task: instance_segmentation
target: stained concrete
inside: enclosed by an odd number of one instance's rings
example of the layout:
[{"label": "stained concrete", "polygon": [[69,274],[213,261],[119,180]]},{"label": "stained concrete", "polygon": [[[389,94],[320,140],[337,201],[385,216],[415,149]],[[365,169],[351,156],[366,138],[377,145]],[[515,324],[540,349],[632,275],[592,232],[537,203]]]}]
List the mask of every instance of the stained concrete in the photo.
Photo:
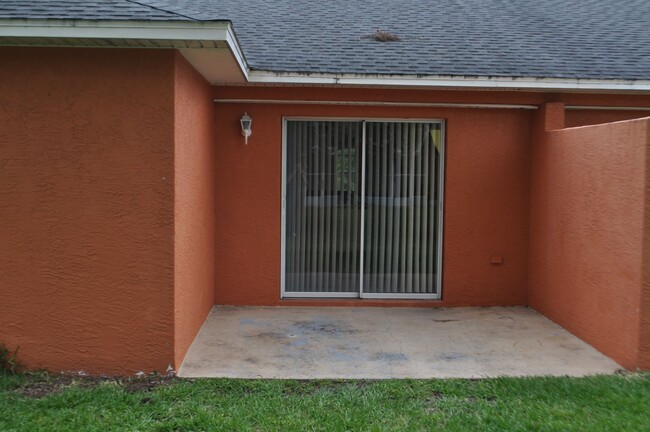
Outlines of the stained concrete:
[{"label": "stained concrete", "polygon": [[301,379],[324,378],[343,379],[428,378],[560,375],[579,376],[614,372],[621,366],[533,310],[519,307],[422,309],[408,308],[215,307],[191,347],[178,375],[184,377],[288,378]]}]

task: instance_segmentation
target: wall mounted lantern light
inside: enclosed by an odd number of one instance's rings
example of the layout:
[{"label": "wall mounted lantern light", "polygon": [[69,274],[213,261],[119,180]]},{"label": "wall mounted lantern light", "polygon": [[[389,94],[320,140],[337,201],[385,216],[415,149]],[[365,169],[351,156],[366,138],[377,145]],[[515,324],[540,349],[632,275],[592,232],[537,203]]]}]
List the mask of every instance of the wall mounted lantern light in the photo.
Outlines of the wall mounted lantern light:
[{"label": "wall mounted lantern light", "polygon": [[245,143],[247,146],[248,140],[248,138],[251,136],[252,132],[251,125],[252,127],[252,119],[246,112],[240,119],[242,134],[245,138]]}]

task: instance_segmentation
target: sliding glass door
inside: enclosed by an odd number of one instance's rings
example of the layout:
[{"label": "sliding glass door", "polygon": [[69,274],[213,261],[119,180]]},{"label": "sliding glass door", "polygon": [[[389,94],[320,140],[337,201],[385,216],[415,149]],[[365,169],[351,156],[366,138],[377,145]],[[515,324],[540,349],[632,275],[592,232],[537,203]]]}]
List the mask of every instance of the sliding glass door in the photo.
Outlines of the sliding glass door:
[{"label": "sliding glass door", "polygon": [[297,119],[284,121],[283,174],[283,297],[440,298],[440,269],[443,148],[442,121],[371,121],[303,120]]},{"label": "sliding glass door", "polygon": [[307,296],[329,295],[357,297],[359,292],[361,197],[361,171],[358,165],[361,161],[362,122],[303,121],[287,121],[285,127],[286,140],[285,151],[285,216],[285,269],[284,292]]}]

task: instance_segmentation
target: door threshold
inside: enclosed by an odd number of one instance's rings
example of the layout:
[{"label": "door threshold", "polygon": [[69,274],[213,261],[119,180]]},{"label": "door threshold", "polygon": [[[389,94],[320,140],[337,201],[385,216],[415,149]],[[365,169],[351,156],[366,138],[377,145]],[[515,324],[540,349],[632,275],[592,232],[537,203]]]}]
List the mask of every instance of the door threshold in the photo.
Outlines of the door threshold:
[{"label": "door threshold", "polygon": [[283,300],[300,299],[306,299],[317,300],[321,299],[325,300],[329,299],[360,300],[366,299],[371,300],[439,300],[441,295],[435,294],[416,293],[408,295],[396,294],[363,293],[360,297],[358,293],[316,293],[306,292],[304,293],[296,293],[286,294],[280,298]]}]

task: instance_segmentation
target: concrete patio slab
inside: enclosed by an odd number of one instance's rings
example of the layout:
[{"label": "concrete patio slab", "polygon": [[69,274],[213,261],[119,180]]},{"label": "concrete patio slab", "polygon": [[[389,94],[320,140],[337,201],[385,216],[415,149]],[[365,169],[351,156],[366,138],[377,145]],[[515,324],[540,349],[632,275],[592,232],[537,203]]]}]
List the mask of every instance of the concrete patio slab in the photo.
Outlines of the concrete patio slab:
[{"label": "concrete patio slab", "polygon": [[615,372],[621,366],[533,310],[521,307],[420,309],[411,308],[214,307],[192,346],[178,374],[183,377],[283,378],[304,379],[332,378],[339,379],[432,378],[562,375],[577,376]]}]

